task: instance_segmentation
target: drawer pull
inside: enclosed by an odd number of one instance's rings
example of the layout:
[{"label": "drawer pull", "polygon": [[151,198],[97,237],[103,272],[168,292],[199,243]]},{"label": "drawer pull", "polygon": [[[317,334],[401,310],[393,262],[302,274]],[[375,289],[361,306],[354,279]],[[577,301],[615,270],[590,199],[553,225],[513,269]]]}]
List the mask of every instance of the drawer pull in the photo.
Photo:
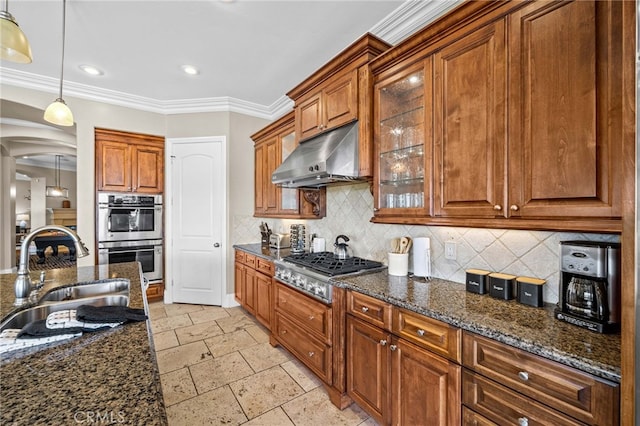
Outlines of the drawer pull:
[{"label": "drawer pull", "polygon": [[380,345],[385,346],[387,344],[387,340],[383,340],[385,339],[379,341]]},{"label": "drawer pull", "polygon": [[362,306],[361,310],[362,310],[363,313],[365,313],[370,309],[366,306]]},{"label": "drawer pull", "polygon": [[424,336],[425,332],[423,329],[418,329],[417,332],[418,336]]},{"label": "drawer pull", "polygon": [[281,333],[283,335],[287,334],[287,330],[282,330]]},{"label": "drawer pull", "polygon": [[520,417],[522,418],[518,418],[518,422],[519,426],[528,426],[528,418],[526,417]]},{"label": "drawer pull", "polygon": [[312,357],[316,354],[314,352],[310,351],[309,353],[308,351],[308,356],[311,357]]},{"label": "drawer pull", "polygon": [[524,381],[528,381],[529,377],[527,372],[521,371],[518,374],[519,378]]},{"label": "drawer pull", "polygon": [[312,321],[316,318],[312,315],[310,315],[308,319],[311,321]]},{"label": "drawer pull", "polygon": [[390,349],[393,351],[395,351],[397,349],[397,345],[390,345]]}]

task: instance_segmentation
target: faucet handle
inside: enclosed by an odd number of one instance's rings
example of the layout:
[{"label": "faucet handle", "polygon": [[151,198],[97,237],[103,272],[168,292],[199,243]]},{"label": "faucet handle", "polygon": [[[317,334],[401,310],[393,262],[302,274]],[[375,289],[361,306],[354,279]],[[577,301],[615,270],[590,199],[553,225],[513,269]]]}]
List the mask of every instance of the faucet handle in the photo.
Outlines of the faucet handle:
[{"label": "faucet handle", "polygon": [[46,273],[44,270],[40,272],[40,277],[39,281],[38,288],[42,288],[44,285],[46,277]]}]

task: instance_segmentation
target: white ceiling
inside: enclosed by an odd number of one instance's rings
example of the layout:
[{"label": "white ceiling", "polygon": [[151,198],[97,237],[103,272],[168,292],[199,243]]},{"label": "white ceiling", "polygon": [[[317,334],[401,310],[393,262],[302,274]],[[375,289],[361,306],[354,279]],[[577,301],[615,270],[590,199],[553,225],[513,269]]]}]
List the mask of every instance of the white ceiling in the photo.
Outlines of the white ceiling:
[{"label": "white ceiling", "polygon": [[[236,0],[67,0],[65,61],[64,68],[64,96],[73,111],[73,102],[69,97],[81,97],[164,113],[195,111],[235,110],[266,118],[275,118],[291,108],[291,102],[284,95],[363,34],[369,31],[393,44],[456,4],[460,0],[326,0],[304,1]],[[9,10],[28,38],[32,48],[33,60],[32,64],[1,63],[0,74],[3,83],[52,92],[52,101],[57,95],[60,72],[62,29],[62,0],[10,0]],[[96,66],[105,74],[91,77],[78,68],[84,64]],[[195,65],[200,71],[200,75],[190,76],[180,70],[183,64]],[[7,118],[8,108],[3,104],[2,119]]]}]

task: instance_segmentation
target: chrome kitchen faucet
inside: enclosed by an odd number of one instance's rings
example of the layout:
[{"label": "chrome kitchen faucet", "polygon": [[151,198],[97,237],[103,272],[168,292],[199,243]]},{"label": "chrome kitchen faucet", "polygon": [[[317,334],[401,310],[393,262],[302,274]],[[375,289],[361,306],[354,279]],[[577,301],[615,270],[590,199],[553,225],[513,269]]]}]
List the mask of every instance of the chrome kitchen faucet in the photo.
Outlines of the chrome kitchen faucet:
[{"label": "chrome kitchen faucet", "polygon": [[77,253],[77,257],[82,257],[86,256],[90,253],[75,231],[63,226],[55,225],[45,225],[29,233],[24,239],[21,245],[19,266],[15,283],[15,298],[14,306],[19,306],[26,303],[31,292],[35,287],[32,283],[30,276],[29,265],[29,247],[33,239],[40,233],[44,231],[57,231],[62,232],[70,236],[74,243]]}]

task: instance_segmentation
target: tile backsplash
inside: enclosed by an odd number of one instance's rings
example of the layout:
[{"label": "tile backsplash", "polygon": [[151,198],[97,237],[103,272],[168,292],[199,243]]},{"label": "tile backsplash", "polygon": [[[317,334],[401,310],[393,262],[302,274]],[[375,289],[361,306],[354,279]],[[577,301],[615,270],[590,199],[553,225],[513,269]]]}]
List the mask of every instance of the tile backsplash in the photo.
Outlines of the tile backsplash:
[{"label": "tile backsplash", "polygon": [[[373,210],[373,197],[367,184],[348,185],[327,188],[327,216],[321,220],[290,220],[255,218],[251,216],[233,216],[232,244],[256,243],[260,241],[259,223],[265,221],[276,232],[289,232],[289,226],[294,223],[306,224],[307,241],[312,233],[327,240],[327,250],[332,251],[335,237],[343,233],[350,238],[349,245],[355,256],[372,259],[386,263],[391,239],[400,236],[431,237],[432,276],[464,284],[466,269],[474,268],[545,279],[547,283],[544,287],[544,302],[554,303],[558,302],[559,256],[559,242],[566,240],[583,240],[619,242],[619,235],[604,234],[468,228],[440,226],[374,224],[370,222]],[[444,244],[447,240],[456,243],[456,260],[444,259]]]}]

